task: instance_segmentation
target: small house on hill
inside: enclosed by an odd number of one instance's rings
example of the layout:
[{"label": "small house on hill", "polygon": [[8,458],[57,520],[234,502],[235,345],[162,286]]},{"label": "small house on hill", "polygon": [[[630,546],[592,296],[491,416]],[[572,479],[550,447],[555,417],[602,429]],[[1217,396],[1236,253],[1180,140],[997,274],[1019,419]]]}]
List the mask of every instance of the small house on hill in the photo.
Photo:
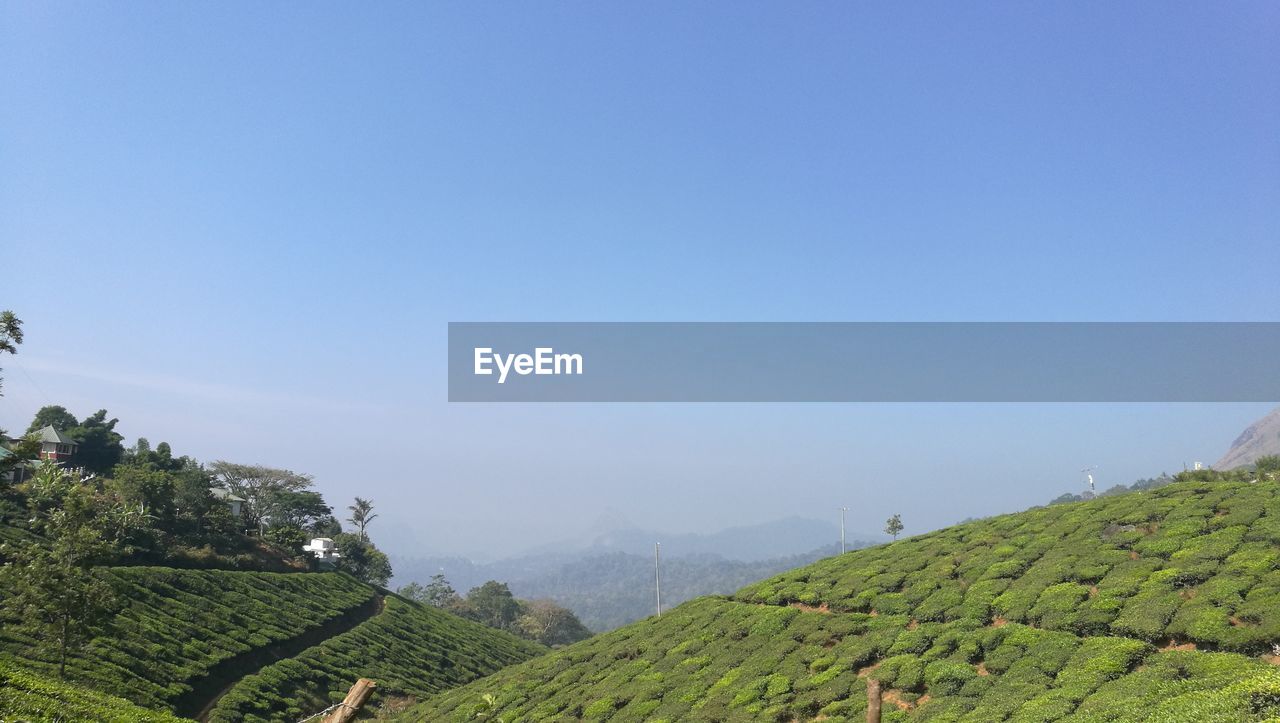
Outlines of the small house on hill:
[{"label": "small house on hill", "polygon": [[[78,443],[71,437],[49,425],[33,433],[38,445],[37,460],[44,461],[51,461],[62,464],[69,464],[78,448]],[[15,446],[31,438],[31,434],[23,438],[8,438],[0,437],[0,460],[6,460],[4,473],[0,473],[0,478],[11,484],[21,483],[32,475],[37,466],[36,460],[12,460]]]},{"label": "small house on hill", "polygon": [[228,507],[233,518],[241,518],[243,506],[245,499],[236,495],[229,489],[220,487],[212,487],[210,492],[214,499],[224,502]]},{"label": "small house on hill", "polygon": [[308,544],[304,545],[302,549],[306,552],[313,554],[323,565],[332,565],[342,556],[337,550],[333,539],[329,538],[313,538]]},{"label": "small house on hill", "polygon": [[78,442],[56,429],[51,424],[37,431],[41,445],[39,458],[43,460],[51,460],[57,462],[69,462],[78,448]]}]

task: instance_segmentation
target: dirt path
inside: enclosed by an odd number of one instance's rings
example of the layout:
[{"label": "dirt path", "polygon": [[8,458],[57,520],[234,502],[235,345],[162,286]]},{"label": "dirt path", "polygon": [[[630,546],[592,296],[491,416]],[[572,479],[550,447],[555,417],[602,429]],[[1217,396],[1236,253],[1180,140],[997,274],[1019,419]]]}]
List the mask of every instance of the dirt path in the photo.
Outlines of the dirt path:
[{"label": "dirt path", "polygon": [[298,655],[305,650],[330,638],[346,632],[382,612],[385,606],[384,595],[375,595],[371,599],[320,625],[289,639],[240,654],[214,665],[204,677],[190,682],[192,690],[175,700],[174,707],[177,715],[203,722],[207,720],[219,700],[244,677],[280,660]]}]

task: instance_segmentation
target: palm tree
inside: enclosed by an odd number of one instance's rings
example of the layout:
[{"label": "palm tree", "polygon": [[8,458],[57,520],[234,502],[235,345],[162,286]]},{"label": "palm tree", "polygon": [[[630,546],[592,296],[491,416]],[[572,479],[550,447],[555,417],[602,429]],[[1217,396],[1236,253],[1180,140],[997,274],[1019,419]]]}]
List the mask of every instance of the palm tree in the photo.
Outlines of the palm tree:
[{"label": "palm tree", "polygon": [[378,516],[372,513],[373,507],[373,502],[356,496],[355,503],[348,508],[351,512],[351,516],[348,520],[350,523],[358,528],[361,539],[367,540],[366,526]]}]

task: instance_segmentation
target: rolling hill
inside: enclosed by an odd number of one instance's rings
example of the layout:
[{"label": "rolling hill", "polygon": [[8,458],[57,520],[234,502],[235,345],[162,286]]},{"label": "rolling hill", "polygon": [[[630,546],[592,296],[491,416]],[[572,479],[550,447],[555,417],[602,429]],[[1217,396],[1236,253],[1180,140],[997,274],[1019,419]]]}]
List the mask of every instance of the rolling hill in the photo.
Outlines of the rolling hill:
[{"label": "rolling hill", "polygon": [[[514,636],[390,595],[341,573],[271,573],[141,567],[109,568],[108,575],[127,603],[111,626],[68,662],[70,681],[149,709],[189,717],[206,717],[211,710],[236,711],[236,720],[293,720],[325,707],[361,676],[377,677],[380,696],[426,694],[465,682],[541,653],[544,649]],[[35,676],[54,677],[55,660],[42,658],[39,647],[10,625],[0,626],[0,664],[6,659]],[[246,704],[242,690],[251,690],[252,700]]]},{"label": "rolling hill", "polygon": [[885,721],[1256,721],[1280,717],[1280,680],[1276,644],[1280,642],[1280,488],[1274,483],[1191,480],[1155,490],[1058,505],[982,520],[831,558],[748,586],[732,596],[700,598],[665,613],[515,666],[435,697],[401,716],[406,721],[465,720],[481,713],[502,720],[720,721],[864,720],[870,679],[880,682]]}]

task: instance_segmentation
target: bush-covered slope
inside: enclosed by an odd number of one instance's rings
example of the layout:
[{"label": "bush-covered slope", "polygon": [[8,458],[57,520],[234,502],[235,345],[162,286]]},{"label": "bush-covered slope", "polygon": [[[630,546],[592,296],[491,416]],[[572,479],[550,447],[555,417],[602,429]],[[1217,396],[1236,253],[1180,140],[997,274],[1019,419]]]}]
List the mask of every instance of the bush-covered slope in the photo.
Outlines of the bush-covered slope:
[{"label": "bush-covered slope", "polygon": [[7,663],[0,662],[0,721],[23,721],[29,723],[64,723],[68,721],[129,721],[133,723],[179,723],[183,720],[166,713],[146,710],[124,700],[18,669]]},{"label": "bush-covered slope", "polygon": [[362,676],[378,681],[377,696],[398,695],[425,696],[465,683],[545,652],[546,648],[502,632],[396,596],[387,596],[383,613],[290,659],[283,660],[241,680],[218,703],[211,714],[210,721],[250,721],[271,720],[294,721],[342,699],[352,683]]},{"label": "bush-covered slope", "polygon": [[[299,574],[184,570],[168,568],[132,567],[110,569],[110,575],[126,604],[108,631],[68,663],[68,677],[153,709],[167,709],[218,662],[297,636],[373,599],[377,591],[341,573]],[[56,670],[52,660],[40,660],[32,640],[26,639],[12,625],[0,626],[0,650],[23,659],[24,666],[39,672]]]},{"label": "bush-covered slope", "polygon": [[[862,720],[869,677],[884,684],[885,721],[1251,721],[1280,716],[1280,677],[1271,646],[1280,642],[1280,495],[1275,484],[1185,482],[1152,491],[1046,508],[979,521],[825,560],[745,588],[732,598],[706,598],[442,694],[406,715],[406,720],[464,720],[480,709],[504,720]],[[495,695],[496,705],[485,704],[483,694]]]}]

